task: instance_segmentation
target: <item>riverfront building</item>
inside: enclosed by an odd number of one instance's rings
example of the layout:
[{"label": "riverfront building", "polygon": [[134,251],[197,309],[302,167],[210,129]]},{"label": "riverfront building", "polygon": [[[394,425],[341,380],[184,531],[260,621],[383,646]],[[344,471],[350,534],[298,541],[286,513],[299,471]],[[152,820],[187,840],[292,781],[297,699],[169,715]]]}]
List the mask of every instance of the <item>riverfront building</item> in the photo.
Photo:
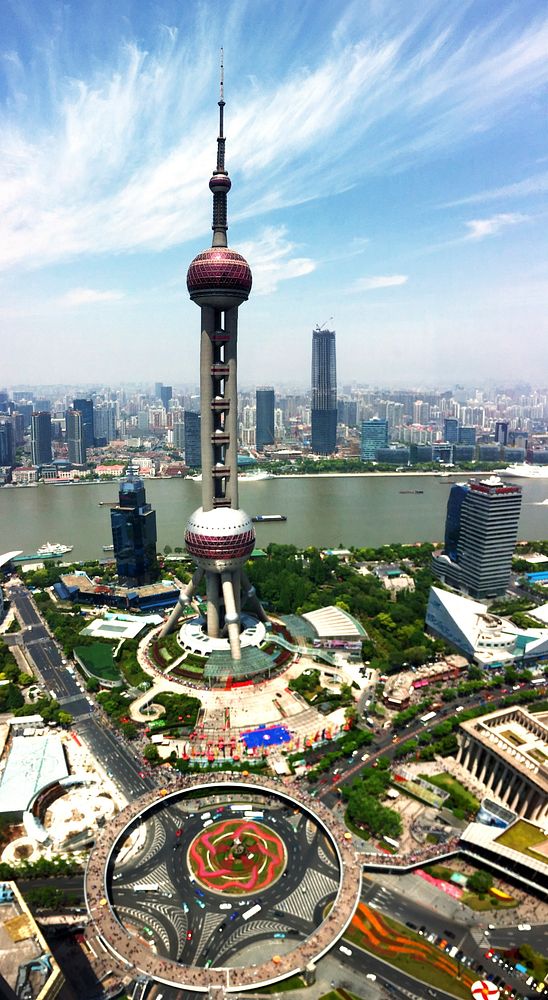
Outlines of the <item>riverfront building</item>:
[{"label": "riverfront building", "polygon": [[94,445],[94,409],[93,400],[89,399],[80,398],[73,400],[73,407],[75,411],[79,411],[81,415],[82,431],[85,449],[91,449]]},{"label": "riverfront building", "polygon": [[192,468],[200,468],[202,463],[201,454],[201,418],[200,413],[194,411],[184,410],[184,452],[186,465]]},{"label": "riverfront building", "polygon": [[336,447],[337,413],[336,345],[335,332],[317,327],[313,331],[312,354],[311,402],[311,447],[314,454],[327,455],[332,454]]},{"label": "riverfront building", "polygon": [[512,558],[517,540],[519,518],[522,500],[522,491],[520,486],[504,484],[498,477],[493,476],[485,480],[453,485],[448,500],[445,530],[445,541],[443,553],[434,554],[432,564],[433,574],[448,584],[464,591],[476,598],[490,598],[503,595],[509,584]]},{"label": "riverfront building", "polygon": [[120,485],[119,496],[119,504],[111,510],[111,523],[113,543],[118,575],[120,583],[131,586],[138,586],[151,583],[158,578],[158,570],[156,552],[156,513],[147,502],[143,480],[130,476]]},{"label": "riverfront building", "polygon": [[534,716],[523,707],[508,707],[460,724],[458,736],[459,746],[457,761],[475,777],[488,791],[490,795],[521,817],[541,823],[548,819],[548,728],[544,716]]},{"label": "riverfront building", "polygon": [[82,415],[80,411],[72,409],[67,411],[66,416],[66,434],[68,449],[68,456],[69,462],[73,465],[84,465],[86,462],[86,449],[84,427]]},{"label": "riverfront building", "polygon": [[275,422],[274,418],[275,402],[275,396],[273,387],[262,387],[256,389],[256,450],[263,453],[265,445],[273,445],[275,438]]},{"label": "riverfront building", "polygon": [[378,449],[388,447],[388,421],[379,419],[362,420],[361,431],[361,459],[364,461],[375,461],[377,457]]},{"label": "riverfront building", "polygon": [[39,466],[50,463],[52,458],[52,437],[51,416],[50,412],[34,412],[31,418],[31,458],[33,466]]}]

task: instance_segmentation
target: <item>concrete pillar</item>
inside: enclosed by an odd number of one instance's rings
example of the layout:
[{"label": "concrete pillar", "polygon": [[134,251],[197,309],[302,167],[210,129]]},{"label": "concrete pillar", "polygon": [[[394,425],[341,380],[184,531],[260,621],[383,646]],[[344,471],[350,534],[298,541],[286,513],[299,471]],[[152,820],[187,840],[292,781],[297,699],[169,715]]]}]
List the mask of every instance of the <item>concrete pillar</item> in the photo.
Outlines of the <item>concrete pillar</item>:
[{"label": "concrete pillar", "polygon": [[517,810],[516,809],[517,805],[522,789],[521,780],[514,780],[511,787],[511,794],[512,796],[510,800],[510,793],[507,800],[509,808],[513,811]]},{"label": "concrete pillar", "polygon": [[225,347],[225,361],[229,369],[229,374],[225,381],[225,395],[230,401],[230,407],[225,424],[229,435],[229,443],[226,450],[226,463],[231,469],[227,487],[227,494],[233,508],[238,509],[239,504],[238,495],[237,450],[237,411],[238,407],[237,390],[237,352],[238,308],[234,307],[225,311],[225,332],[231,336]]},{"label": "concrete pillar", "polygon": [[483,754],[483,758],[481,770],[479,775],[479,779],[480,783],[485,784],[486,778],[488,774],[489,770],[490,759],[491,755],[488,751],[484,749]]},{"label": "concrete pillar", "polygon": [[268,619],[256,595],[255,589],[251,584],[247,575],[245,569],[241,569],[241,575],[242,587],[244,591],[244,602],[247,601],[252,611],[260,621],[266,623]]},{"label": "concrete pillar", "polygon": [[174,607],[169,616],[160,633],[160,637],[163,637],[174,630],[184,607],[188,606],[196,589],[199,584],[204,572],[201,567],[197,567],[194,572],[191,580],[187,585],[180,593],[177,603]]},{"label": "concrete pillar", "polygon": [[207,610],[207,633],[210,638],[218,638],[220,633],[220,618],[219,609],[220,605],[219,586],[219,576],[215,572],[207,571],[206,576]]},{"label": "concrete pillar", "polygon": [[221,576],[223,595],[225,607],[225,621],[227,628],[232,658],[237,661],[241,660],[240,629],[239,616],[236,609],[232,575],[230,571],[224,571]]},{"label": "concrete pillar", "polygon": [[501,798],[505,788],[508,778],[508,772],[504,763],[500,763],[498,769],[498,774],[494,783],[493,790],[497,797]]},{"label": "concrete pillar", "polygon": [[216,311],[211,306],[201,306],[201,312],[202,328],[200,358],[200,389],[201,411],[201,447],[202,469],[202,502],[205,510],[212,510],[214,491],[212,472],[213,462],[213,454],[212,437],[213,433],[212,386],[211,367],[213,363],[213,346],[210,335],[214,333]]}]

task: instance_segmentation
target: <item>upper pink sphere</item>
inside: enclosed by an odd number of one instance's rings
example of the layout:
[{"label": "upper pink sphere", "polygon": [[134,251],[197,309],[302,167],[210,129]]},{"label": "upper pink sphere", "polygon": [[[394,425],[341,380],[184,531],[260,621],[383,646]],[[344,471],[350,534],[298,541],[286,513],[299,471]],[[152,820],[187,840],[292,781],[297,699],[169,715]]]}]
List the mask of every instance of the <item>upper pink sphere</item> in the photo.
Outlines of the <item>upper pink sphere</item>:
[{"label": "upper pink sphere", "polygon": [[187,286],[191,299],[201,305],[208,305],[223,309],[239,304],[248,298],[252,285],[251,269],[243,256],[227,247],[211,247],[197,255],[190,265],[187,275]]}]

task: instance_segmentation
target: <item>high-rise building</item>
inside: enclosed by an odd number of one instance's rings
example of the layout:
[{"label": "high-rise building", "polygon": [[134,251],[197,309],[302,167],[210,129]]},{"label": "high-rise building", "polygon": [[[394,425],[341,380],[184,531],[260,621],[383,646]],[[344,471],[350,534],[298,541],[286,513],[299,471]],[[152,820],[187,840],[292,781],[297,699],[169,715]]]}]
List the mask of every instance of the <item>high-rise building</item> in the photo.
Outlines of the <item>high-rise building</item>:
[{"label": "high-rise building", "polygon": [[6,466],[13,467],[15,464],[15,458],[16,454],[14,429],[10,418],[0,418],[0,466]]},{"label": "high-rise building", "polygon": [[484,480],[452,485],[447,508],[444,551],[442,555],[433,555],[432,570],[437,577],[479,599],[501,596],[506,592],[510,579],[512,558],[517,540],[519,518],[522,500],[522,491],[520,486],[504,484],[496,475]]},{"label": "high-rise building", "polygon": [[460,426],[458,429],[458,443],[462,445],[475,446],[476,442],[476,427],[468,425],[469,426]]},{"label": "high-rise building", "polygon": [[206,631],[210,639],[228,638],[232,661],[241,661],[241,608],[245,602],[263,622],[266,617],[245,572],[245,563],[255,546],[255,534],[251,518],[238,506],[237,438],[237,343],[239,306],[247,300],[252,287],[252,275],[247,260],[227,246],[227,195],[232,185],[225,166],[223,73],[221,61],[221,90],[219,103],[219,133],[217,141],[217,164],[209,183],[213,198],[212,246],[197,255],[188,269],[187,286],[191,298],[201,309],[200,382],[201,416],[202,504],[189,518],[185,534],[186,548],[197,564],[191,581],[183,591],[162,632],[166,634],[175,626],[183,607],[189,603],[204,574],[206,579],[207,608]]},{"label": "high-rise building", "polygon": [[173,393],[172,386],[161,385],[160,390],[160,398],[165,409],[167,410],[169,406],[169,403],[172,398]]},{"label": "high-rise building", "polygon": [[172,438],[173,448],[179,452],[184,452],[185,448],[184,427],[184,420],[178,420],[173,424],[172,433]]},{"label": "high-rise building", "polygon": [[73,404],[74,410],[80,411],[82,423],[84,444],[85,450],[93,448],[94,444],[94,411],[93,400],[89,399],[74,399]]},{"label": "high-rise building", "polygon": [[84,465],[86,462],[86,450],[83,420],[81,412],[73,409],[66,412],[66,436],[68,448],[68,458],[70,463],[74,465]]},{"label": "high-rise building", "polygon": [[311,406],[311,445],[313,453],[327,455],[332,454],[336,447],[337,411],[336,346],[335,332],[317,327],[313,330],[312,351]]},{"label": "high-rise building", "polygon": [[509,422],[507,421],[500,420],[495,422],[495,441],[502,446],[506,446],[508,443],[508,438]]},{"label": "high-rise building", "polygon": [[376,418],[362,421],[361,428],[361,459],[364,461],[375,461],[377,456],[377,451],[381,448],[386,448],[388,444],[388,421]]},{"label": "high-rise building", "polygon": [[459,440],[458,433],[459,435],[459,422],[457,418],[453,417],[446,417],[443,422],[444,428],[444,441],[451,444],[456,444]]},{"label": "high-rise building", "polygon": [[155,581],[158,576],[156,549],[157,534],[156,529],[156,515],[150,504],[146,502],[145,488],[142,480],[129,475],[120,485],[118,505],[111,509],[111,525],[115,559],[120,583],[127,586],[142,586]]},{"label": "high-rise building", "polygon": [[189,467],[200,468],[202,464],[201,447],[201,417],[199,412],[184,410],[184,448],[185,462]]},{"label": "high-rise building", "polygon": [[95,402],[93,409],[93,431],[94,441],[97,446],[104,446],[109,444],[116,436],[116,407],[114,403],[105,401],[99,403]]},{"label": "high-rise building", "polygon": [[273,444],[275,439],[274,423],[275,396],[273,387],[261,387],[256,389],[256,429],[255,438],[257,451],[262,452],[265,446]]},{"label": "high-rise building", "polygon": [[52,458],[52,433],[51,416],[50,412],[42,412],[33,413],[31,420],[31,459],[33,465],[38,466],[50,463]]}]

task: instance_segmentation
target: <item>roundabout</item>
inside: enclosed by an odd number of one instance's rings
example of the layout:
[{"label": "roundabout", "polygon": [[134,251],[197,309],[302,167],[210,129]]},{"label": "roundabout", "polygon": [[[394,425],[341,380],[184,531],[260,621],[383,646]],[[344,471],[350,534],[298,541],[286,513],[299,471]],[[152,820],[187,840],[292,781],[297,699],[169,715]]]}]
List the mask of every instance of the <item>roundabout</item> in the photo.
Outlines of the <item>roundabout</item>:
[{"label": "roundabout", "polygon": [[162,984],[206,994],[211,986],[222,985],[227,993],[244,991],[279,981],[306,970],[333,946],[350,922],[360,896],[362,867],[359,856],[330,812],[295,785],[222,773],[182,780],[178,789],[167,794],[152,792],[133,803],[110,823],[90,856],[85,880],[86,900],[94,932],[129,979],[143,974]]}]

